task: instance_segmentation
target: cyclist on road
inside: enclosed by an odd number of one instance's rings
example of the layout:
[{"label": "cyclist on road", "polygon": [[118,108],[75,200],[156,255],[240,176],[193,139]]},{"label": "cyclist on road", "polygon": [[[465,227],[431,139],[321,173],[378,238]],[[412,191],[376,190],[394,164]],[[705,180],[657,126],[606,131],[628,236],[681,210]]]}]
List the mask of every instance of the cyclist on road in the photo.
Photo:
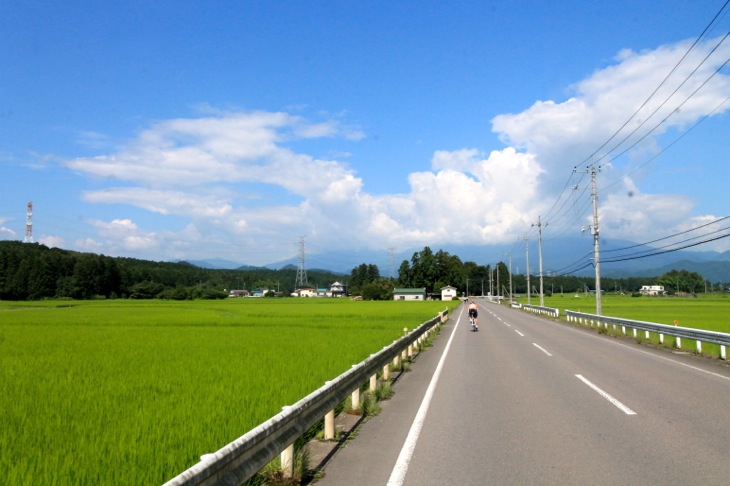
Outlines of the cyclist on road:
[{"label": "cyclist on road", "polygon": [[472,322],[473,329],[474,331],[478,331],[478,306],[475,301],[471,301],[471,302],[468,306],[468,314]]}]

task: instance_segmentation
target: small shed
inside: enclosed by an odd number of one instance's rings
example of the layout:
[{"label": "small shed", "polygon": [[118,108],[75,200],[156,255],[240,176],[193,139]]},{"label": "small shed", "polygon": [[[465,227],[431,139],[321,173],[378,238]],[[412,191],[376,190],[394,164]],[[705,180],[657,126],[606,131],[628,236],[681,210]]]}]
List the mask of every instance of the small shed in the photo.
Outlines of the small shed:
[{"label": "small shed", "polygon": [[426,288],[394,288],[393,295],[394,300],[426,300]]},{"label": "small shed", "polygon": [[453,298],[457,297],[457,290],[456,288],[449,285],[441,288],[441,300],[445,301],[449,300],[453,300]]}]

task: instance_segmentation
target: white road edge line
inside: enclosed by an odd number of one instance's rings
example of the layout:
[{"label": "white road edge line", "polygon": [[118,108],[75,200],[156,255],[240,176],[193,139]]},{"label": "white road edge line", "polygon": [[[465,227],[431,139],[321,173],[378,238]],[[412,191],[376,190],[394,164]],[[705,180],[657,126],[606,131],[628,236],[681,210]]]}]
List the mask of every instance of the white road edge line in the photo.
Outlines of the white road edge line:
[{"label": "white road edge line", "polygon": [[524,334],[517,330],[513,330],[522,337],[524,337]]},{"label": "white road edge line", "polygon": [[405,480],[405,476],[424,422],[429,407],[446,358],[458,327],[461,320],[461,314],[457,321],[432,378],[423,400],[416,415],[389,479],[387,485],[390,486],[401,486]]},{"label": "white road edge line", "polygon": [[628,415],[636,415],[636,413],[630,408],[626,406],[616,399],[609,394],[605,392],[599,388],[580,374],[576,374],[575,376],[591,388],[618,408]]},{"label": "white road edge line", "polygon": [[551,354],[546,350],[537,344],[535,343],[532,344],[539,349],[547,355],[547,356],[552,357],[552,354]]}]

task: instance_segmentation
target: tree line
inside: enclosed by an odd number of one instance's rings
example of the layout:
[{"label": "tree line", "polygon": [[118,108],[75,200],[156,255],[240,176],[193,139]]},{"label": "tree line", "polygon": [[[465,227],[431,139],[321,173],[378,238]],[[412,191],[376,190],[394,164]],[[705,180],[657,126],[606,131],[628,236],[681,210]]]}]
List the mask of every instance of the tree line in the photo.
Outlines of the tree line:
[{"label": "tree line", "polygon": [[[383,299],[392,298],[394,286],[412,288],[426,288],[426,293],[439,295],[442,288],[448,286],[455,287],[460,295],[496,295],[509,296],[511,290],[512,294],[523,295],[529,293],[538,294],[540,285],[539,276],[531,275],[529,283],[527,275],[511,275],[508,266],[503,262],[499,262],[493,267],[489,265],[479,265],[470,261],[462,262],[460,258],[441,249],[434,253],[428,245],[422,250],[414,253],[410,260],[403,260],[398,271],[398,277],[394,281],[380,277],[377,266],[363,264],[353,270],[350,277],[352,292],[363,294],[363,298]],[[635,277],[617,278],[603,277],[601,281],[603,291],[636,295],[643,285],[663,285],[669,293],[687,292],[692,293],[704,291],[704,278],[695,272],[673,270],[659,277]],[[592,277],[568,276],[543,276],[543,294],[549,296],[555,294],[589,292],[595,290],[595,279]]]},{"label": "tree line", "polygon": [[[49,248],[41,244],[0,240],[0,300],[36,300],[53,298],[84,299],[115,298],[149,299],[154,298],[181,300],[226,298],[231,289],[265,289],[282,292],[287,294],[294,289],[297,271],[294,267],[275,270],[266,268],[248,268],[244,270],[205,269],[187,263],[158,262]],[[324,271],[308,271],[308,278],[315,284],[327,285],[342,279],[342,275]]]},{"label": "tree line", "polygon": [[[187,263],[158,262],[49,248],[41,244],[0,240],[0,300],[15,300],[121,298],[142,299],[158,298],[180,300],[225,298],[232,289],[265,289],[275,291],[277,295],[289,295],[295,288],[297,269],[291,266],[280,269],[252,268],[234,270],[204,269]],[[427,246],[420,251],[414,252],[410,260],[403,260],[396,278],[383,278],[377,265],[364,263],[352,269],[349,276],[323,270],[308,270],[309,287],[327,287],[335,281],[345,282],[349,295],[359,295],[368,300],[392,300],[394,287],[423,288],[430,294],[440,295],[441,287],[454,286],[461,295],[484,295],[488,294],[508,296],[511,287],[513,294],[527,294],[528,286],[527,275],[511,275],[504,261],[494,266],[465,262],[443,250],[433,251]],[[669,293],[692,293],[704,291],[704,280],[701,275],[683,270],[673,270],[659,277],[602,278],[602,289],[606,292],[636,293],[644,285],[663,285]],[[594,278],[573,276],[544,276],[544,294],[586,292],[594,289]],[[539,288],[538,276],[531,276],[529,291],[536,295]]]}]

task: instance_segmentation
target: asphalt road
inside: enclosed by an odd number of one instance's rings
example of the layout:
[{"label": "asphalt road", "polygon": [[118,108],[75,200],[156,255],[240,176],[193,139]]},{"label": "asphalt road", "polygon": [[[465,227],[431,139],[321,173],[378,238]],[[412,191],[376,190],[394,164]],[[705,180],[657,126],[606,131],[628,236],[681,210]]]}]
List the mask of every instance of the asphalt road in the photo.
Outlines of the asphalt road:
[{"label": "asphalt road", "polygon": [[730,484],[730,368],[713,360],[648,348],[627,340],[613,338],[480,300],[480,332],[471,331],[462,305],[443,329],[434,347],[420,356],[410,372],[397,381],[394,398],[383,403],[381,413],[365,424],[358,433],[328,464],[318,485],[376,485],[593,484],[690,484]]}]

